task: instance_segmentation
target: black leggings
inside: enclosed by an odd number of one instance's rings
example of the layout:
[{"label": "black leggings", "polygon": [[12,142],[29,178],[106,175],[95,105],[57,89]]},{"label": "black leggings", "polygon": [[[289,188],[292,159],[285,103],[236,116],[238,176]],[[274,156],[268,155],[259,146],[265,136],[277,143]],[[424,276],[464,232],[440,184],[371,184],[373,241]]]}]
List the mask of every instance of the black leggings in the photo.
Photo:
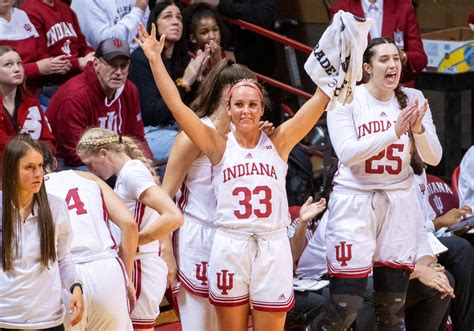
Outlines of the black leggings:
[{"label": "black leggings", "polygon": [[[63,324],[61,324],[59,325],[54,327],[43,329],[39,329],[37,330],[52,331],[64,331],[65,329]],[[0,328],[0,331],[11,331],[22,330],[20,329],[12,329]]]}]

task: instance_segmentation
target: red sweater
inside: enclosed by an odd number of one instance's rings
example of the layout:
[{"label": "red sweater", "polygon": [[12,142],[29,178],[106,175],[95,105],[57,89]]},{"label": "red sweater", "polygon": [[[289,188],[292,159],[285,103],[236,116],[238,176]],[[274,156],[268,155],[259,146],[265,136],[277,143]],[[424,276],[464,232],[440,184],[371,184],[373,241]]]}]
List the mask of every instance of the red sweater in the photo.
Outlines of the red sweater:
[{"label": "red sweater", "polygon": [[59,88],[51,100],[46,113],[51,124],[53,132],[57,140],[58,157],[64,158],[65,165],[73,167],[83,165],[76,153],[76,146],[82,133],[89,127],[99,127],[109,129],[121,134],[133,137],[140,143],[146,157],[152,158],[152,154],[144,137],[144,128],[141,116],[138,91],[136,87],[131,81],[127,80],[121,92],[117,91],[114,101],[108,102],[100,84],[92,63],[90,63],[84,68],[84,72],[72,78]]},{"label": "red sweater", "polygon": [[39,45],[41,52],[53,57],[61,55],[70,55],[70,59],[72,64],[71,72],[64,76],[54,77],[53,81],[58,84],[65,82],[69,78],[80,73],[79,58],[95,51],[87,45],[85,38],[81,31],[77,18],[75,14],[70,7],[60,1],[56,0],[52,7],[40,0],[25,0],[20,6],[27,14],[39,34]]},{"label": "red sweater", "polygon": [[[3,160],[3,153],[7,145],[12,137],[19,133],[29,133],[34,140],[41,140],[48,146],[54,155],[56,148],[55,149],[56,143],[49,124],[48,121],[41,108],[38,99],[29,94],[19,89],[18,88],[17,93],[22,93],[22,102],[17,111],[17,126],[14,124],[13,119],[3,106],[1,107],[0,120],[0,160]],[[0,105],[3,105],[3,99],[0,94]]]}]

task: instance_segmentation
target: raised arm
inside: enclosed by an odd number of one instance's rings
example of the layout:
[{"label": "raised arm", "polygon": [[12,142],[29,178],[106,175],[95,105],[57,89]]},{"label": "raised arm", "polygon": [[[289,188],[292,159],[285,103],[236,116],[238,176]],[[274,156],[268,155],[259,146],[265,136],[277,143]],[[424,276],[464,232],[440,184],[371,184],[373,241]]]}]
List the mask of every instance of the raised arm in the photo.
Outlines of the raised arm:
[{"label": "raised arm", "polygon": [[161,53],[164,47],[165,35],[162,35],[159,42],[156,39],[156,29],[153,23],[151,37],[146,30],[141,24],[138,31],[138,38],[135,39],[137,43],[143,50],[150,62],[150,66],[157,86],[167,106],[180,126],[193,142],[211,160],[212,164],[217,164],[221,159],[225,149],[226,140],[216,130],[205,125],[193,111],[183,103],[180,97],[179,92],[173,81],[169,75],[161,58]]},{"label": "raised arm", "polygon": [[271,137],[272,142],[274,143],[277,150],[282,159],[286,161],[288,158],[289,154],[293,148],[313,127],[320,118],[324,111],[326,106],[330,99],[324,92],[318,88],[315,93],[298,111],[294,117],[285,122],[276,129],[274,134]]}]

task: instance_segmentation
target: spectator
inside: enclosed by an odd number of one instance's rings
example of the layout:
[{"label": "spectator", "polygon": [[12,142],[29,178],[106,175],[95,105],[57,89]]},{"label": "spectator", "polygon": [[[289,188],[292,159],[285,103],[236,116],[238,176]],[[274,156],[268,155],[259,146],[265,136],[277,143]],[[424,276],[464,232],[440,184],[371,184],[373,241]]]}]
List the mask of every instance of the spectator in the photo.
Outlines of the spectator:
[{"label": "spectator", "polygon": [[55,140],[47,120],[40,107],[39,101],[32,95],[24,89],[25,71],[19,54],[12,48],[8,46],[0,46],[0,104],[2,107],[0,118],[0,169],[3,162],[3,154],[4,150],[11,138],[20,133],[27,133],[35,140],[41,140],[46,143],[50,150],[55,153]]},{"label": "spectator", "polygon": [[[254,71],[267,75],[272,75],[276,63],[274,55],[275,51],[275,46],[274,42],[253,32],[236,26],[231,26],[231,42],[235,49],[235,55],[238,63],[244,64]],[[192,0],[191,3],[203,2],[215,6],[220,14],[235,19],[241,19],[260,26],[267,29],[271,29],[274,21],[274,15],[273,11],[274,5],[274,0]]]},{"label": "spectator", "polygon": [[401,50],[403,69],[401,82],[409,86],[413,86],[413,80],[415,75],[425,68],[427,61],[427,57],[424,51],[420,35],[416,14],[410,0],[392,0],[388,1],[378,0],[341,0],[333,5],[330,12],[331,16],[340,10],[352,13],[361,17],[370,17],[374,18],[377,24],[370,29],[370,39],[382,37],[386,37],[394,39],[397,45]]},{"label": "spectator", "polygon": [[471,146],[464,156],[461,162],[460,167],[460,173],[458,185],[458,193],[459,197],[460,205],[467,205],[474,209],[474,146]]},{"label": "spectator", "polygon": [[71,63],[66,55],[62,55],[54,57],[50,57],[42,52],[39,46],[39,34],[25,12],[17,8],[12,7],[16,0],[9,0],[0,7],[0,45],[7,45],[15,48],[23,61],[28,85],[32,88],[36,88],[41,83],[37,80],[39,76],[57,74],[63,75],[70,71]]},{"label": "spectator", "polygon": [[[60,85],[73,76],[79,74],[89,61],[92,61],[94,57],[94,50],[88,46],[79,26],[75,13],[65,4],[58,0],[26,0],[22,3],[21,7],[27,14],[39,34],[39,48],[42,52],[47,54],[52,57],[63,55],[67,55],[71,63],[71,70],[67,75],[53,76],[48,80],[55,85]],[[51,98],[52,94],[47,96]]]},{"label": "spectator", "polygon": [[192,57],[195,57],[198,50],[205,51],[207,47],[210,52],[210,58],[206,69],[203,74],[205,75],[224,58],[229,58],[235,62],[235,57],[233,52],[225,50],[222,46],[226,44],[228,37],[228,31],[223,23],[221,18],[214,7],[205,3],[196,3],[187,6],[183,13],[184,19],[185,38],[192,53]]},{"label": "spectator", "polygon": [[[172,0],[157,3],[152,12],[146,29],[151,33],[151,25],[156,24],[158,39],[161,35],[166,34],[165,50],[161,55],[168,72],[179,88],[179,93],[186,103],[192,102],[192,89],[205,68],[208,58],[208,52],[199,52],[195,58],[190,62],[186,41],[182,36],[183,28],[181,10],[177,1]],[[145,127],[145,136],[151,148],[154,158],[158,160],[167,159],[179,129],[155,84],[148,59],[145,56],[142,49],[138,49],[132,55],[132,63],[130,71],[130,78],[137,86],[140,92],[141,110]]]},{"label": "spectator", "polygon": [[145,154],[151,156],[148,145],[144,138],[143,123],[141,119],[138,90],[134,84],[127,80],[128,71],[130,63],[130,53],[128,44],[121,39],[109,38],[100,43],[96,51],[96,58],[84,68],[84,72],[71,79],[60,87],[51,100],[47,112],[52,127],[53,133],[57,139],[58,156],[67,167],[77,167],[83,165],[76,153],[76,146],[81,135],[87,127],[96,126],[109,129],[121,135],[129,135],[135,138],[141,145]]},{"label": "spectator", "polygon": [[81,28],[89,45],[93,48],[96,49],[101,41],[106,39],[113,38],[121,39],[127,42],[133,51],[137,46],[133,39],[136,35],[137,27],[141,24],[146,24],[149,15],[148,0],[123,0],[119,1],[113,0],[73,0],[71,6],[76,14]]}]

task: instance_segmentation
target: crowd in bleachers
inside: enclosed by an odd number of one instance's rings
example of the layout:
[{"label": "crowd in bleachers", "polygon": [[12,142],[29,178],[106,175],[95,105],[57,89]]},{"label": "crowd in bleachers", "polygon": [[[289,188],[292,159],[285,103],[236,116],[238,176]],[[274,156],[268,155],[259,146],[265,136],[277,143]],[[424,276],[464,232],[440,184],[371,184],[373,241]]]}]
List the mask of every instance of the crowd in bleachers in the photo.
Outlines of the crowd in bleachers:
[{"label": "crowd in bleachers", "polygon": [[[472,225],[452,231],[453,227],[472,216],[474,205],[474,146],[467,151],[453,183],[455,202],[446,208],[425,168],[440,162],[442,151],[428,104],[420,91],[413,89],[415,75],[425,68],[427,62],[411,0],[341,0],[332,7],[330,14],[343,21],[340,9],[376,22],[368,29],[369,47],[358,49],[368,38],[357,33],[345,63],[321,41],[314,49],[311,77],[319,88],[295,116],[277,128],[260,120],[265,111],[278,112],[253,71],[271,76],[275,68],[274,43],[251,32],[224,23],[223,17],[243,19],[270,29],[273,21],[273,0],[227,0],[180,1],[122,0],[4,0],[0,5],[0,159],[2,204],[0,292],[0,329],[19,328],[100,330],[153,329],[166,286],[174,291],[184,330],[247,330],[250,308],[255,330],[377,330],[443,330],[450,323],[454,331],[474,331],[474,255]],[[314,196],[292,211],[290,227],[284,182],[290,150],[306,135],[322,115],[329,101],[328,129],[339,165],[318,202]],[[292,291],[292,276],[296,279],[329,280],[329,285],[316,291]],[[56,288],[61,277],[63,293],[55,288],[50,297],[43,291],[17,284],[38,285],[38,278]],[[232,213],[228,197],[235,197],[239,210]],[[322,63],[340,61],[333,71]],[[241,184],[235,188],[223,184],[234,180]],[[358,58],[363,64],[362,69],[351,66]],[[345,22],[339,32],[353,28]],[[359,70],[362,80],[355,87]],[[374,108],[380,113],[367,115]],[[367,24],[360,19],[355,26]]]}]

